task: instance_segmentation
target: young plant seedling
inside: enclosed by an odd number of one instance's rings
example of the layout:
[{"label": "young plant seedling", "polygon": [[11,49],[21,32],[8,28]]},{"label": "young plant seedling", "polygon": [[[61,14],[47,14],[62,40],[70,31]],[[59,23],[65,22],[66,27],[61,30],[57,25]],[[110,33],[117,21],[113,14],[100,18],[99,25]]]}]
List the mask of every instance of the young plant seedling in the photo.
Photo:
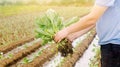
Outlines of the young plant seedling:
[{"label": "young plant seedling", "polygon": [[25,57],[24,59],[23,57],[23,63],[26,63],[24,64],[32,62],[32,60]]},{"label": "young plant seedling", "polygon": [[24,47],[25,49],[28,48],[27,44],[25,44]]},{"label": "young plant seedling", "polygon": [[4,55],[3,57],[3,52],[0,52],[0,59],[3,59]]},{"label": "young plant seedling", "polygon": [[[54,36],[57,32],[73,23],[78,21],[80,19],[78,17],[74,17],[64,22],[62,17],[58,16],[60,15],[53,10],[51,9],[49,10],[44,14],[40,17],[36,19],[36,21],[37,29],[35,30],[36,34],[37,39],[38,38],[41,38],[43,41],[42,45],[43,43],[43,45],[49,43],[53,42],[54,40]],[[64,39],[59,43],[56,44],[59,45],[58,50],[59,51],[60,51],[62,56],[68,56],[66,55],[70,53],[71,55],[73,52],[71,42],[68,42],[70,41],[66,38]]]},{"label": "young plant seedling", "polygon": [[13,56],[13,54],[9,53],[11,54],[8,54],[7,58],[12,58]]}]

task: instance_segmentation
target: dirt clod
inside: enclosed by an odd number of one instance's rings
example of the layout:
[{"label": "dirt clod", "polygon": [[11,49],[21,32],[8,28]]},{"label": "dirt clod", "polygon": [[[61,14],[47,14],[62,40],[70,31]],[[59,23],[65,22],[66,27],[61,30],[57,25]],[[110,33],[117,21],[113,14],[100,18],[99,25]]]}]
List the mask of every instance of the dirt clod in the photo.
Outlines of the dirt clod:
[{"label": "dirt clod", "polygon": [[61,56],[65,57],[69,55],[67,54],[73,54],[73,50],[72,47],[73,49],[72,42],[67,39],[63,40],[66,42],[61,44],[63,46],[60,46],[59,45],[58,50],[61,54]]}]

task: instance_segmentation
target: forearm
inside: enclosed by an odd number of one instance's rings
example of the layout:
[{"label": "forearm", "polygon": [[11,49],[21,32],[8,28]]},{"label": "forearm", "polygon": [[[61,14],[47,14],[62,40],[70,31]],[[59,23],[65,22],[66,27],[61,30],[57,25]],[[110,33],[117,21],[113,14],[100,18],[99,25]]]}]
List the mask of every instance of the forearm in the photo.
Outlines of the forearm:
[{"label": "forearm", "polygon": [[96,24],[96,22],[104,13],[107,9],[108,7],[96,5],[94,5],[94,6],[90,13],[84,17],[80,19],[80,21],[74,24],[73,24],[65,29],[69,30],[68,31],[68,35],[69,34],[82,30],[95,24]]},{"label": "forearm", "polygon": [[94,25],[93,25],[89,27],[80,31],[73,33],[67,36],[67,38],[71,41],[72,41],[79,37],[83,35],[89,31],[96,26]]},{"label": "forearm", "polygon": [[88,28],[94,25],[95,25],[95,24],[97,20],[93,18],[90,18],[88,14],[87,16],[86,16],[82,18],[81,18],[79,22],[75,23],[70,26],[65,29],[67,29],[69,34],[83,30]]}]

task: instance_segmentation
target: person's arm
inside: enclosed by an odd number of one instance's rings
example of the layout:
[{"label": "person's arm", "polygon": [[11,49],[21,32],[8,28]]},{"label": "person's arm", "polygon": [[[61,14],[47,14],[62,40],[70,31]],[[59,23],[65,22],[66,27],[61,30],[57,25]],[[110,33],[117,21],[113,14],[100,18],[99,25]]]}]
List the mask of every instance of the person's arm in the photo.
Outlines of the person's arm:
[{"label": "person's arm", "polygon": [[94,25],[92,26],[91,26],[87,28],[77,32],[70,34],[65,38],[69,39],[72,43],[73,41],[74,40],[79,37],[83,35],[89,31],[96,26]]},{"label": "person's arm", "polygon": [[60,31],[56,34],[54,39],[56,42],[60,42],[63,38],[68,37],[66,36],[70,34],[84,29],[96,24],[96,22],[104,13],[107,9],[108,7],[103,6],[95,5],[90,13],[82,18],[81,18],[79,22],[75,23]]},{"label": "person's arm", "polygon": [[95,22],[102,16],[105,11],[106,11],[107,7],[104,7],[95,5],[92,10],[89,14],[80,19],[80,21],[74,24],[73,24],[70,26],[66,28],[68,32],[68,34],[76,32],[84,29],[97,23]]}]

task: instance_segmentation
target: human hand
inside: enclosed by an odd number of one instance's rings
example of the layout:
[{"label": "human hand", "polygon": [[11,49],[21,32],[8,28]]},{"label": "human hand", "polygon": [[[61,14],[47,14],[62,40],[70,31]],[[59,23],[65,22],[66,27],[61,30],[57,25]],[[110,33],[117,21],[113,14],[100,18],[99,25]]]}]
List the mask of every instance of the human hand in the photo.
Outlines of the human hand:
[{"label": "human hand", "polygon": [[55,42],[59,42],[63,39],[68,36],[69,33],[68,32],[67,28],[66,28],[62,30],[57,33],[56,33],[54,38]]}]

